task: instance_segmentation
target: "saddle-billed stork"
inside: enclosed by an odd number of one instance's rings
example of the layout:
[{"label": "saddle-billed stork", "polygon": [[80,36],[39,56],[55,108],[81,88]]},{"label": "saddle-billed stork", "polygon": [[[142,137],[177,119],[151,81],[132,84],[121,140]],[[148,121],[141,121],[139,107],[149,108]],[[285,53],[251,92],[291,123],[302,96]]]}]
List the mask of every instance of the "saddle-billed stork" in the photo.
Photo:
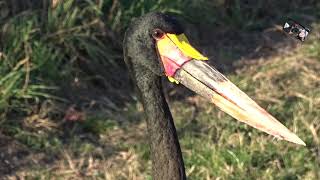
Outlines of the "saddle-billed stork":
[{"label": "saddle-billed stork", "polygon": [[240,90],[223,75],[204,61],[208,59],[190,45],[182,27],[174,17],[162,13],[152,12],[134,20],[128,28],[125,34],[124,41],[124,59],[134,82],[139,92],[146,116],[147,126],[151,151],[152,167],[152,174],[154,179],[172,180],[173,179],[186,179],[184,164],[180,147],[173,119],[163,93],[161,82],[161,76],[167,76],[171,82],[180,83],[215,104],[223,111],[227,113],[236,119],[262,131],[284,140],[303,145],[306,145],[298,136],[294,134]]}]

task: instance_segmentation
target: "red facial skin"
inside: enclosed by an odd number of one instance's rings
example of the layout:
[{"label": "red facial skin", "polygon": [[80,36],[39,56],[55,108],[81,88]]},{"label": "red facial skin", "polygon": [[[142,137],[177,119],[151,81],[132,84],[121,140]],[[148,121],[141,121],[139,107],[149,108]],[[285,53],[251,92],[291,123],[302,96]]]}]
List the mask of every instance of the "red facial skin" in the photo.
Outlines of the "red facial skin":
[{"label": "red facial skin", "polygon": [[166,34],[163,34],[162,36],[155,38],[157,46],[157,49],[161,59],[165,72],[166,76],[170,77],[174,77],[176,71],[185,63],[191,60],[192,58],[184,54],[171,40]]}]

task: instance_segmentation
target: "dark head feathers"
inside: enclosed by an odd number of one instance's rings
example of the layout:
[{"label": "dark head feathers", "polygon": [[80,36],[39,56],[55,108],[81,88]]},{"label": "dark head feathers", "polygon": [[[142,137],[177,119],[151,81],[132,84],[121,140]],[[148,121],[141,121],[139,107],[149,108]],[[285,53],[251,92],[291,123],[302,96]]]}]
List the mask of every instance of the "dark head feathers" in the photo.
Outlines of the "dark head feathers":
[{"label": "dark head feathers", "polygon": [[156,12],[152,12],[145,15],[134,20],[129,27],[125,34],[124,43],[124,52],[125,60],[129,68],[133,68],[137,66],[142,66],[147,70],[151,71],[156,74],[160,76],[164,75],[163,69],[160,61],[156,51],[155,41],[152,37],[152,31],[155,29],[160,29],[166,33],[180,34],[183,33],[183,28],[176,18],[172,16],[162,13]]}]

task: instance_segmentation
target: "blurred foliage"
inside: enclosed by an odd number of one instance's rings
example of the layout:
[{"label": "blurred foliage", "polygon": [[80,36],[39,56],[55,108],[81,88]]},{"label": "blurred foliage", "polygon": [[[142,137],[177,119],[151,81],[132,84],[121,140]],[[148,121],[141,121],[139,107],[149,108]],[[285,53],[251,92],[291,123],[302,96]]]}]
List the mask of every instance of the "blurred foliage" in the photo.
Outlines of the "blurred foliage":
[{"label": "blurred foliage", "polygon": [[[0,111],[19,110],[27,110],[33,103],[39,103],[40,99],[60,99],[52,95],[53,90],[57,90],[62,83],[71,83],[74,76],[81,73],[90,75],[90,70],[94,72],[94,67],[88,66],[87,72],[83,72],[81,68],[88,64],[93,64],[103,66],[106,73],[111,69],[119,66],[119,53],[115,53],[113,49],[114,45],[107,43],[111,39],[107,37],[104,27],[104,24],[100,18],[102,16],[101,9],[101,4],[95,4],[90,1],[85,1],[78,4],[74,0],[70,0],[65,3],[59,4],[56,8],[52,9],[36,10],[27,8],[16,13],[13,17],[9,16],[1,21],[1,59],[0,78],[1,96]],[[46,14],[42,13],[47,10]]]},{"label": "blurred foliage", "polygon": [[[138,122],[142,119],[141,108],[133,103],[119,108],[117,102],[124,103],[121,98],[131,96],[129,80],[122,58],[122,35],[132,19],[151,11],[159,11],[173,14],[200,28],[207,28],[215,34],[214,27],[220,27],[236,31],[259,32],[290,17],[301,19],[310,24],[320,18],[320,4],[318,0],[257,0],[136,0],[132,1],[122,0],[55,0],[58,4],[53,7],[50,0],[39,1],[35,0],[0,0],[0,131],[25,145],[32,150],[48,152],[53,156],[63,154],[64,167],[56,166],[52,172],[41,167],[28,177],[48,179],[52,176],[76,177],[85,173],[88,177],[105,177],[105,172],[124,179],[130,179],[129,174],[137,174],[144,178],[150,178],[151,167],[148,147],[142,135],[146,127],[140,128]],[[315,35],[318,30],[310,29],[314,39],[307,40],[303,53],[298,52],[290,57],[283,57],[258,65],[246,68],[230,78],[244,90],[254,97],[292,129],[300,128],[298,131],[310,146],[310,151],[286,144],[270,143],[270,137],[257,135],[257,131],[232,121],[232,118],[211,107],[204,102],[197,106],[201,111],[195,113],[187,102],[173,101],[172,110],[178,127],[184,153],[188,176],[192,179],[218,178],[227,179],[319,179],[319,128],[317,119],[319,115],[319,75],[320,43]],[[82,123],[65,122],[63,117],[69,105],[80,103],[80,99],[88,96],[89,106],[91,106],[91,96],[99,91],[98,99],[105,100],[108,104],[105,110],[114,109],[121,112],[114,117],[106,118],[102,112],[93,112],[102,116],[90,116]],[[109,170],[108,158],[102,155],[118,154],[109,161],[116,162],[113,171]],[[60,152],[62,148],[69,149],[72,153]],[[92,162],[92,153],[100,160]],[[195,115],[195,121],[184,121]],[[97,152],[102,146],[106,153]],[[212,117],[217,117],[218,121],[212,121]],[[54,105],[59,102],[61,107]],[[119,154],[112,152],[120,150]],[[232,52],[225,52],[233,56]],[[121,166],[121,162],[128,165]],[[306,166],[300,167],[302,162]],[[51,121],[56,118],[60,121]],[[103,93],[106,97],[99,96]],[[80,162],[76,161],[80,157]]]}]

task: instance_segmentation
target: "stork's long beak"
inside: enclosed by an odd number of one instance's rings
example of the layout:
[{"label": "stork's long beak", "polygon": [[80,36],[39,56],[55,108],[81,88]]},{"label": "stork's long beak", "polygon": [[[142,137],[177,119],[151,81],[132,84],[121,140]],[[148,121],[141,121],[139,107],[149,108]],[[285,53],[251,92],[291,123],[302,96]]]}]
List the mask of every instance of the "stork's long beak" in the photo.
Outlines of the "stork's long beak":
[{"label": "stork's long beak", "polygon": [[187,87],[215,104],[223,111],[227,113],[236,119],[258,129],[274,136],[280,139],[283,139],[297,144],[306,145],[299,137],[284,126],[237,87],[223,75],[214,68],[209,66],[206,62],[200,60],[207,60],[208,58],[204,56],[192,47],[184,34],[177,35],[173,34],[165,34],[163,37],[156,40],[157,48],[160,57],[165,70],[165,73],[171,82],[179,82]]}]

